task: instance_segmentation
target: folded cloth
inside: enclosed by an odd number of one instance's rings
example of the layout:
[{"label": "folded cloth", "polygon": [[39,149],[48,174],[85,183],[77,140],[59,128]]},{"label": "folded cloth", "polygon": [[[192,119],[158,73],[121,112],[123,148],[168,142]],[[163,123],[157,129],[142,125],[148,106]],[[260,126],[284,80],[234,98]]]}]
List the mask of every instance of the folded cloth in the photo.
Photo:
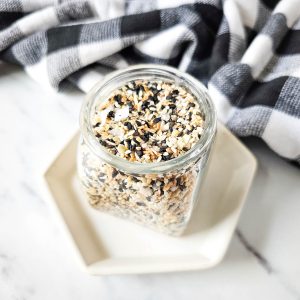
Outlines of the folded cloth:
[{"label": "folded cloth", "polygon": [[118,69],[137,63],[156,63],[172,65],[191,74],[207,85],[217,109],[219,119],[238,136],[256,136],[262,138],[272,149],[285,158],[300,162],[300,0],[284,0],[280,1],[268,0],[202,0],[198,1],[184,0],[131,0],[64,1],[50,0],[0,0],[0,59],[23,67],[30,76],[45,86],[58,89],[62,81],[70,81],[85,92],[100,79],[107,68]]}]

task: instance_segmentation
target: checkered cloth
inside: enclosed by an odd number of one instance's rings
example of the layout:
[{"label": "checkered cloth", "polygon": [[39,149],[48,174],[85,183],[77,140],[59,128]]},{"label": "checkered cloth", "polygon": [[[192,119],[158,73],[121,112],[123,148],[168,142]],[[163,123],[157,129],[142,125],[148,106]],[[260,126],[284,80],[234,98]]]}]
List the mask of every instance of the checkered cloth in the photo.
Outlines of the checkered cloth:
[{"label": "checkered cloth", "polygon": [[0,0],[0,59],[23,67],[30,76],[45,86],[58,89],[62,82],[72,82],[85,92],[109,70],[123,68],[131,64],[147,62],[172,65],[193,75],[201,81],[207,84],[217,108],[219,118],[238,136],[257,136],[262,138],[272,149],[285,158],[300,162],[300,0],[284,0],[280,1],[268,0],[202,0],[198,1],[184,0],[102,0],[92,1],[79,0],[75,1],[39,0]]}]

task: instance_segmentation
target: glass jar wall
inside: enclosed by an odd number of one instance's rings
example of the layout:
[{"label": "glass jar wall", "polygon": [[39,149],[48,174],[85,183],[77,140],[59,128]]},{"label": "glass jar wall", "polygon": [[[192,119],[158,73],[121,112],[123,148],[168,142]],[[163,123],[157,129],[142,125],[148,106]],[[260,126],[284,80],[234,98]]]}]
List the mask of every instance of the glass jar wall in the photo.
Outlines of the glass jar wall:
[{"label": "glass jar wall", "polygon": [[[81,110],[81,137],[78,148],[78,158],[77,163],[78,173],[82,188],[90,204],[95,208],[122,218],[127,219],[167,234],[177,236],[183,232],[187,225],[196,202],[199,187],[206,169],[207,162],[216,131],[216,117],[214,108],[206,89],[202,84],[192,77],[173,68],[156,65],[139,65],[112,73],[106,79],[95,86],[88,94]],[[113,154],[99,142],[93,129],[92,118],[96,108],[101,102],[106,101],[113,91],[128,83],[137,80],[144,80],[173,83],[177,86],[182,86],[193,94],[197,100],[203,116],[205,120],[202,134],[199,140],[189,151],[175,158],[165,161],[143,163],[130,161]]]}]

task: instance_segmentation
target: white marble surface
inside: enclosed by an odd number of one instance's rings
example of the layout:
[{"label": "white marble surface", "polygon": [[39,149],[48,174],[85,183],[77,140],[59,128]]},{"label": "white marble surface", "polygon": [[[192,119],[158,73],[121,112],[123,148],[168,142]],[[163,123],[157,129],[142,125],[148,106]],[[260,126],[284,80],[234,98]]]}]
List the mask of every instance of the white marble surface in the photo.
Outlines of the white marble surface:
[{"label": "white marble surface", "polygon": [[276,156],[261,143],[253,139],[247,141],[248,146],[253,150],[259,160],[259,170],[236,231],[224,261],[218,267],[205,271],[167,274],[159,275],[93,277],[82,272],[76,263],[72,250],[55,222],[42,196],[39,183],[41,171],[47,163],[77,128],[78,113],[83,95],[75,91],[70,91],[66,94],[56,94],[46,91],[16,68],[0,64],[0,97],[1,101],[0,120],[0,277],[0,300],[63,299],[77,300],[82,299],[161,299],[267,299],[278,300],[300,299],[300,170]]}]

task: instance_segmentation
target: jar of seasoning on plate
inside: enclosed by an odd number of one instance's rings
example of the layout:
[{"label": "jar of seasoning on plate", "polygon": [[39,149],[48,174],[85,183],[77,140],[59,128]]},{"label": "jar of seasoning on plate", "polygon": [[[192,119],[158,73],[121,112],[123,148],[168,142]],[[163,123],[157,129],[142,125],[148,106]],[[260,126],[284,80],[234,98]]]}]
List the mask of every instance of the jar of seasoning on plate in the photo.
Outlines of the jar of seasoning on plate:
[{"label": "jar of seasoning on plate", "polygon": [[216,131],[216,113],[206,88],[193,77],[174,68],[160,65],[137,65],[112,73],[94,87],[88,94],[82,106],[80,118],[81,134],[78,150],[77,169],[82,188],[91,206],[99,210],[137,223],[170,235],[178,236],[182,234],[187,225],[196,202],[199,188],[204,174]]}]

